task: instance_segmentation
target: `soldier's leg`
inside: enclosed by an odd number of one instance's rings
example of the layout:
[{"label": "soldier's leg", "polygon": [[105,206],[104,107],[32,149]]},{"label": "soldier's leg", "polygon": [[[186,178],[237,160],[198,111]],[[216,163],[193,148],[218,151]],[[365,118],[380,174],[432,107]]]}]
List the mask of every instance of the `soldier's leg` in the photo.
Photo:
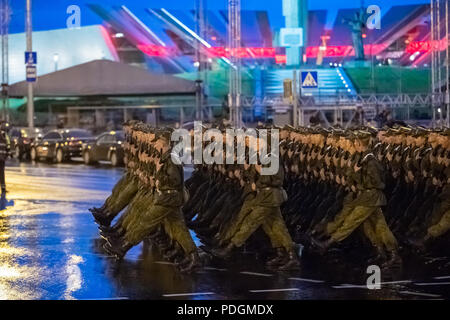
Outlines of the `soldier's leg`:
[{"label": "soldier's leg", "polygon": [[226,241],[230,240],[239,229],[242,224],[243,221],[252,210],[252,209],[254,205],[254,197],[250,199],[245,201],[238,213],[234,216],[225,230],[224,235],[219,237],[222,241]]},{"label": "soldier's leg", "polygon": [[115,196],[115,201],[110,204],[109,211],[109,215],[111,215],[115,216],[121,212],[131,201],[136,194],[137,194],[139,189],[138,187],[138,183],[137,179],[133,178],[131,178],[129,182],[122,188],[118,196],[116,198]]},{"label": "soldier's leg", "polygon": [[374,248],[379,252],[383,251],[383,244],[380,238],[378,237],[377,236],[375,228],[375,223],[370,216],[367,220],[363,222],[362,227],[364,234],[369,240]]},{"label": "soldier's leg", "polygon": [[380,207],[376,212],[370,216],[370,219],[375,228],[376,235],[378,239],[380,239],[386,250],[390,252],[397,252],[398,248],[398,243],[394,235],[387,224],[386,220],[382,211]]},{"label": "soldier's leg", "polygon": [[114,186],[111,192],[111,195],[105,200],[105,204],[106,206],[110,206],[115,202],[115,198],[119,196],[121,192],[121,191],[124,187],[126,185],[131,181],[131,175],[127,174],[124,174],[120,179]]},{"label": "soldier's leg", "polygon": [[138,192],[138,185],[137,180],[127,175],[119,181],[113,189],[111,196],[107,199],[105,203],[106,209],[106,216],[112,220],[131,202],[134,197]]},{"label": "soldier's leg", "polygon": [[435,224],[429,227],[427,231],[427,237],[430,238],[437,238],[443,235],[449,231],[450,229],[450,210],[447,210],[442,216],[440,220]]},{"label": "soldier's leg", "polygon": [[253,208],[249,214],[245,217],[239,229],[236,233],[231,239],[231,243],[236,247],[241,247],[246,241],[264,222],[267,216],[273,213],[278,208],[274,207],[264,207],[258,206]]},{"label": "soldier's leg", "polygon": [[153,198],[152,193],[144,191],[140,191],[135,197],[128,207],[126,211],[119,219],[118,223],[120,223],[125,230],[129,228],[129,226],[135,223],[137,219],[140,219],[141,215],[152,206]]},{"label": "soldier's leg", "polygon": [[274,210],[273,214],[267,216],[262,226],[265,233],[266,233],[270,240],[273,248],[283,247],[287,252],[292,251],[293,247],[293,242],[285,223],[282,217],[280,209],[276,207],[276,213]]},{"label": "soldier's leg", "polygon": [[345,203],[341,211],[337,214],[333,220],[328,223],[327,224],[325,230],[326,234],[329,235],[333,234],[340,227],[341,227],[345,220],[352,212],[355,208],[355,206],[350,202],[346,202],[348,203]]},{"label": "soldier's leg", "polygon": [[129,244],[133,246],[138,244],[147,236],[160,224],[161,224],[171,209],[167,207],[156,205],[154,205],[142,214],[140,219],[135,220],[132,224],[129,225],[124,236],[125,241]]},{"label": "soldier's leg", "polygon": [[186,225],[183,214],[179,208],[174,207],[165,218],[163,222],[165,230],[169,234],[171,238],[177,242],[183,249],[186,255],[189,255],[194,252],[197,248]]},{"label": "soldier's leg", "polygon": [[331,234],[330,238],[330,242],[333,243],[342,241],[345,239],[356,229],[369,217],[380,208],[378,207],[374,207],[356,206],[351,212],[351,213],[346,216],[341,226],[337,228],[337,230]]}]

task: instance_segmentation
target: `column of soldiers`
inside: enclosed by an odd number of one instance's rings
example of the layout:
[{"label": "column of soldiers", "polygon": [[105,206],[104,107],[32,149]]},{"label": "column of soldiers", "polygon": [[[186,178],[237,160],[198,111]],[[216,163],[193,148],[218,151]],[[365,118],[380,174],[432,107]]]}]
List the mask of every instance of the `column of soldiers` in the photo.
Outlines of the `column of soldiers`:
[{"label": "column of soldiers", "polygon": [[[339,128],[319,129],[285,127],[280,129],[280,151],[279,158],[280,164],[278,172],[272,175],[261,175],[261,169],[265,166],[259,161],[250,161],[249,157],[251,145],[247,142],[245,164],[195,164],[192,176],[184,182],[183,169],[171,161],[170,129],[155,129],[140,123],[130,122],[125,125],[127,162],[127,172],[114,188],[112,194],[101,208],[91,209],[100,229],[101,236],[106,240],[105,251],[121,259],[129,249],[145,239],[150,239],[168,260],[174,261],[182,271],[190,272],[200,266],[199,254],[186,226],[193,229],[204,245],[202,249],[219,258],[227,259],[239,248],[252,246],[260,251],[267,246],[273,254],[266,261],[268,267],[280,270],[291,270],[299,267],[296,241],[324,255],[333,246],[361,248],[361,239],[373,247],[372,261],[390,267],[401,263],[399,248],[408,246],[423,251],[437,239],[444,238],[450,228],[450,130],[433,131],[422,128],[401,127],[378,130],[367,128],[344,130]],[[123,211],[112,227],[112,220]]]},{"label": "column of soldiers", "polygon": [[[167,259],[172,259],[183,272],[189,272],[200,266],[200,260],[197,249],[182,216],[181,208],[186,200],[186,194],[184,188],[184,174],[182,166],[174,164],[171,155],[171,129],[158,130],[144,124],[135,122],[125,123],[124,129],[126,140],[124,148],[126,154],[127,172],[115,186],[110,196],[101,208],[91,208],[95,221],[99,224],[100,234],[107,242],[103,246],[106,252],[118,259],[122,259],[131,248],[146,239],[150,239]],[[112,221],[122,212],[115,224],[111,226]]]},{"label": "column of soldiers", "polygon": [[[283,167],[284,181],[281,185],[287,192],[287,201],[279,203],[285,224],[295,241],[301,243],[322,254],[333,246],[349,247],[353,249],[361,248],[360,235],[374,250],[369,262],[380,263],[386,268],[401,265],[399,248],[409,247],[423,251],[436,239],[448,234],[450,227],[450,178],[449,173],[450,147],[449,130],[433,131],[419,127],[415,128],[402,127],[379,130],[368,128],[345,130],[335,128],[330,130],[286,127],[280,129],[280,162]],[[254,204],[260,202],[258,195],[261,191],[254,185],[258,178],[253,165],[245,164],[244,166],[222,165],[197,166],[191,179],[186,182],[192,196],[191,200],[183,209],[189,226],[195,230],[209,252],[221,258],[228,257],[232,249],[242,244],[232,239],[234,235],[246,227],[241,224]],[[293,245],[276,239],[283,239],[283,234],[271,234],[270,229],[259,223],[256,217],[247,216],[264,231],[270,240],[275,256],[267,262],[268,266],[286,270],[298,265]],[[258,250],[263,249],[259,241]]]},{"label": "column of soldiers", "polygon": [[[203,249],[216,257],[227,260],[235,250],[241,248],[260,228],[270,241],[271,247],[275,250],[283,250],[284,254],[281,258],[276,256],[267,260],[267,266],[281,270],[291,270],[299,268],[299,262],[295,244],[291,237],[281,214],[281,207],[287,198],[286,192],[283,188],[285,175],[283,166],[280,162],[278,171],[274,174],[268,175],[262,174],[263,162],[256,156],[253,162],[249,155],[257,155],[258,138],[252,145],[247,138],[245,142],[246,154],[244,164],[204,164],[196,166],[191,178],[185,183],[191,195],[190,201],[182,208],[189,226],[196,231],[197,235],[204,244]],[[276,157],[276,161],[281,161],[278,155],[270,154],[266,156]],[[270,151],[270,139],[267,147]]]}]

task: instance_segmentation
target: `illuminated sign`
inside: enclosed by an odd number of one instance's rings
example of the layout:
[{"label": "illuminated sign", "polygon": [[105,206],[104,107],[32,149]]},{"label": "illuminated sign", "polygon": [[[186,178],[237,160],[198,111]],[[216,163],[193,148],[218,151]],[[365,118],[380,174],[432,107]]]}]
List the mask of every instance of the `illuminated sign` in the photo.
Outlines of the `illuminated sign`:
[{"label": "illuminated sign", "polygon": [[283,47],[302,47],[303,45],[303,28],[282,28],[280,31],[280,45]]}]

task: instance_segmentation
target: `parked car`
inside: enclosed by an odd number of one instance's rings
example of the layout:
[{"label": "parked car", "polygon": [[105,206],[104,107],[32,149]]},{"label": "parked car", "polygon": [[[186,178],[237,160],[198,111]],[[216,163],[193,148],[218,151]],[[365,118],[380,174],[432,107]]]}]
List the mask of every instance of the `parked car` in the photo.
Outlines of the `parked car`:
[{"label": "parked car", "polygon": [[125,139],[123,131],[111,131],[100,134],[95,140],[83,144],[83,150],[82,152],[85,165],[86,164],[93,164],[99,161],[110,161],[112,166],[119,166],[124,164],[124,157],[123,144]]},{"label": "parked car", "polygon": [[38,128],[33,129],[17,127],[18,128],[12,128],[9,134],[10,138],[11,146],[11,151],[14,157],[20,161],[26,159],[31,159],[30,150],[31,152],[31,144],[38,139],[42,138],[43,134],[42,129]]},{"label": "parked car", "polygon": [[73,157],[82,157],[82,144],[94,139],[90,133],[91,132],[81,129],[61,129],[51,131],[44,135],[43,138],[36,141],[32,144],[31,151],[31,159],[36,161],[44,158],[50,161],[55,161],[59,163],[70,160]]}]

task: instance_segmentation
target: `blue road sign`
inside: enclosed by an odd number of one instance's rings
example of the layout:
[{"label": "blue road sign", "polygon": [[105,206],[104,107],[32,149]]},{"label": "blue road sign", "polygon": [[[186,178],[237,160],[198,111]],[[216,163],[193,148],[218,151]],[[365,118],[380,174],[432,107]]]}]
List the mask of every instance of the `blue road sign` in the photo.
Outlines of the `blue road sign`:
[{"label": "blue road sign", "polygon": [[302,71],[301,74],[301,84],[302,88],[317,88],[318,86],[318,72],[316,71]]},{"label": "blue road sign", "polygon": [[27,65],[26,68],[26,78],[27,82],[36,82],[37,76],[37,71],[36,66],[32,65]]},{"label": "blue road sign", "polygon": [[37,63],[37,52],[25,52],[25,64],[32,65],[36,65]]}]

